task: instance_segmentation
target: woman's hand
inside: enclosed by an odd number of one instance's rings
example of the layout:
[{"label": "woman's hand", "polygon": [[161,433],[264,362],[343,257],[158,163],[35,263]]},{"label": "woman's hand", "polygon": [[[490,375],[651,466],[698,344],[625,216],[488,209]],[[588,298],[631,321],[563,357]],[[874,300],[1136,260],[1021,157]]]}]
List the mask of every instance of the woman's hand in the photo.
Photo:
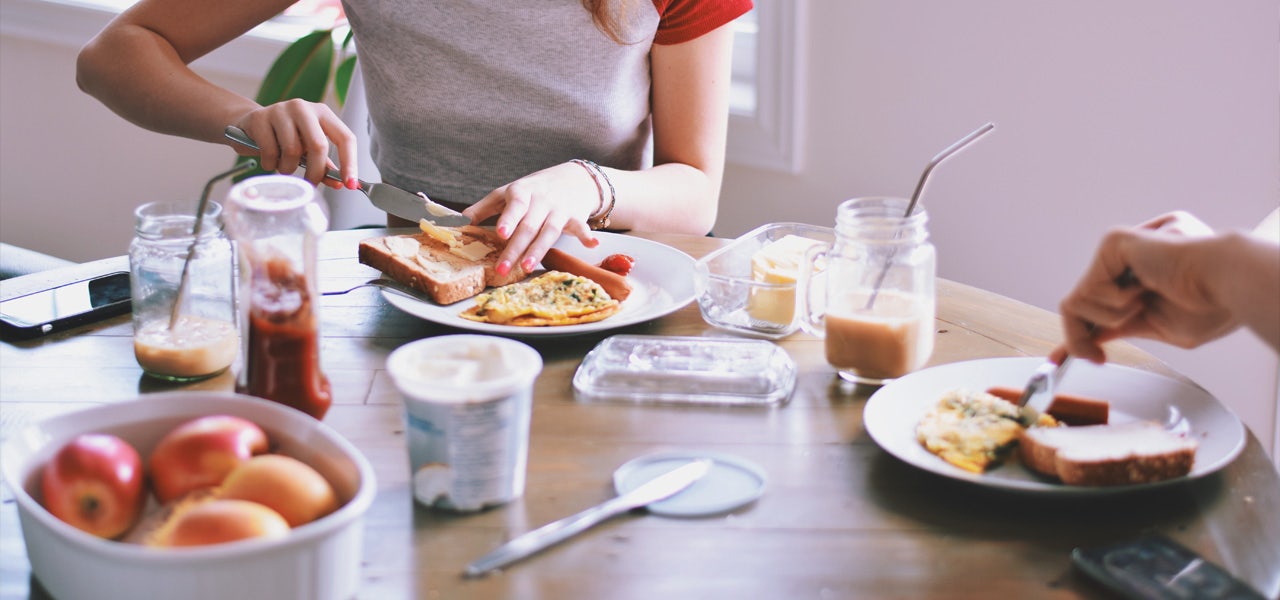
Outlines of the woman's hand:
[{"label": "woman's hand", "polygon": [[496,232],[508,242],[495,267],[499,274],[505,275],[517,264],[527,271],[532,271],[563,233],[575,235],[585,247],[596,247],[599,241],[585,221],[601,206],[602,192],[593,175],[585,165],[567,162],[531,174],[492,191],[481,200],[463,211],[476,224],[497,215]]},{"label": "woman's hand", "polygon": [[[358,179],[355,135],[327,104],[291,99],[247,112],[233,124],[245,131],[261,149],[256,152],[263,170],[292,174],[304,161],[306,166],[305,178],[315,184],[322,183],[336,189],[358,189]],[[328,156],[330,142],[337,148],[342,182],[325,178],[325,172],[335,166]],[[255,155],[254,151],[240,144],[227,141],[241,155]]]}]

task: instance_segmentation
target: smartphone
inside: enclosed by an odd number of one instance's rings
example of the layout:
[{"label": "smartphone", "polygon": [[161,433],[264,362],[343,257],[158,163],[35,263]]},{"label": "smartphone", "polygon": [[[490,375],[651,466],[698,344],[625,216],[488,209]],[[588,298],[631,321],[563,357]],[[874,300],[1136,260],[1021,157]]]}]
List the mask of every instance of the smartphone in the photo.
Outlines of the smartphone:
[{"label": "smartphone", "polygon": [[1140,600],[1223,599],[1264,600],[1262,595],[1221,567],[1204,559],[1194,551],[1165,536],[1152,533],[1132,541],[1102,547],[1073,549],[1072,561],[1085,573],[1109,588],[1129,598]]},{"label": "smartphone", "polygon": [[130,275],[126,270],[94,277],[9,299],[0,302],[0,331],[11,337],[30,338],[71,328],[130,311],[131,305]]}]

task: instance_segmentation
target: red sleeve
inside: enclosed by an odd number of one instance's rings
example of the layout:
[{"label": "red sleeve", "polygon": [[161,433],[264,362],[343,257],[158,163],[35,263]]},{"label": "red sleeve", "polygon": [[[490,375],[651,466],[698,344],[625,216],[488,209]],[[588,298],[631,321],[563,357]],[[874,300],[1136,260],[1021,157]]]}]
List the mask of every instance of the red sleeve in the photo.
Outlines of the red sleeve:
[{"label": "red sleeve", "polygon": [[753,6],[753,0],[654,0],[655,7],[660,15],[660,22],[653,43],[664,45],[674,45],[695,39],[733,20],[749,11]]}]

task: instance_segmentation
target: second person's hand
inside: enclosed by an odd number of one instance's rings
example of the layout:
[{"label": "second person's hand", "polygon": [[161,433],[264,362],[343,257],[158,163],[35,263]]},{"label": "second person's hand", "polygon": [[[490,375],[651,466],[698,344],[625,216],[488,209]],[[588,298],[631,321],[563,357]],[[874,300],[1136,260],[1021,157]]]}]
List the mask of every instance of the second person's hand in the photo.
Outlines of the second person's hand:
[{"label": "second person's hand", "polygon": [[[1159,340],[1182,347],[1191,347],[1223,335],[1236,326],[1228,311],[1198,285],[1202,273],[1214,265],[1200,264],[1205,253],[1197,247],[1216,242],[1211,229],[1187,213],[1170,213],[1136,227],[1111,230],[1103,239],[1089,268],[1073,290],[1061,302],[1065,342],[1052,356],[1059,356],[1065,352],[1098,363],[1106,360],[1103,342],[1122,337],[1141,337]],[[1136,279],[1133,285],[1118,285],[1116,279],[1127,271]]]}]

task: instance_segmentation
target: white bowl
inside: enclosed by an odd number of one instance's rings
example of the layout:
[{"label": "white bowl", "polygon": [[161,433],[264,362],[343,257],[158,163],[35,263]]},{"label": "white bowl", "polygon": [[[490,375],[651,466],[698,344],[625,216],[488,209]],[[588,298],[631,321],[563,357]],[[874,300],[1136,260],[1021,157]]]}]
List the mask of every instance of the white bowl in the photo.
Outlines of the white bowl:
[{"label": "white bowl", "polygon": [[[361,453],[333,429],[295,409],[253,397],[219,392],[175,392],[145,395],[135,400],[105,405],[54,417],[15,432],[0,449],[0,468],[17,501],[22,531],[34,575],[53,596],[62,600],[85,598],[284,599],[346,599],[355,596],[359,584],[364,516],[377,490],[372,467]],[[332,514],[294,529],[282,539],[250,540],[194,548],[164,549],[102,539],[68,525],[44,509],[37,500],[40,469],[59,448],[76,435],[92,431],[114,434],[132,443],[145,459],[165,432],[187,419],[210,414],[229,414],[249,419],[264,428],[275,450],[311,464],[332,483],[343,505]]]}]

